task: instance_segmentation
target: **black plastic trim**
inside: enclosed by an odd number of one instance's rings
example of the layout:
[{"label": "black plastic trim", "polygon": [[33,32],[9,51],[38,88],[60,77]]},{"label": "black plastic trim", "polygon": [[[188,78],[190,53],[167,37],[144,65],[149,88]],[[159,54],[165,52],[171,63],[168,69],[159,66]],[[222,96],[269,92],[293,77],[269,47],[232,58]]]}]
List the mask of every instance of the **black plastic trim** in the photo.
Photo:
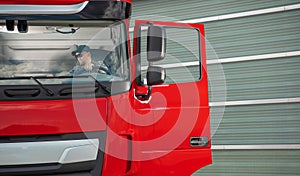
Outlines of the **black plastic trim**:
[{"label": "black plastic trim", "polygon": [[93,138],[101,139],[105,137],[105,132],[99,131],[100,132],[95,132],[77,133],[59,134],[40,135],[36,135],[20,136],[0,136],[0,143],[10,143],[29,142],[34,142],[53,141],[74,140],[87,139],[95,139]]},{"label": "black plastic trim", "polygon": [[69,164],[59,164],[55,163],[51,164],[40,164],[32,165],[12,166],[0,166],[0,176],[18,176],[31,175],[35,175],[54,174],[72,173],[77,172],[88,172],[94,168],[96,164],[96,161],[90,161],[88,162],[81,162]]},{"label": "black plastic trim", "polygon": [[44,87],[52,91],[54,95],[50,96],[38,85],[0,85],[0,101],[5,101],[28,100],[44,100],[65,99],[88,98],[95,98],[106,97],[123,93],[129,91],[131,87],[130,81],[117,81],[115,82],[101,82],[101,84],[110,90],[112,90],[108,93],[100,87],[98,87],[95,82],[95,87],[91,87],[91,84],[82,84],[78,85],[66,84],[54,84],[44,85]]}]

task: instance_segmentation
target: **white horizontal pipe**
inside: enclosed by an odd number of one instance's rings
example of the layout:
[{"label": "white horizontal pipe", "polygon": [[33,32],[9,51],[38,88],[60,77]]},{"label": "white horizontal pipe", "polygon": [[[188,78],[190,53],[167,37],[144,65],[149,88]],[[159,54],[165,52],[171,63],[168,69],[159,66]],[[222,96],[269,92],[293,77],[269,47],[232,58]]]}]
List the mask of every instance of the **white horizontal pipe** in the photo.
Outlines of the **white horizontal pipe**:
[{"label": "white horizontal pipe", "polygon": [[[273,145],[269,144],[271,145],[212,145],[211,148],[213,150],[299,150],[300,148],[300,144],[279,144]],[[142,153],[167,153],[170,151],[166,150],[155,150],[151,151],[142,151]]]},{"label": "white horizontal pipe", "polygon": [[300,51],[294,51],[290,52],[286,52],[278,53],[267,54],[257,55],[245,56],[239,57],[225,58],[221,59],[207,60],[207,64],[224,63],[237,62],[246,61],[259,60],[266,59],[281,58],[285,57],[300,56]]},{"label": "white horizontal pipe", "polygon": [[290,98],[272,99],[265,99],[249,100],[235,101],[217,102],[210,102],[209,105],[210,107],[225,106],[233,106],[250,105],[255,105],[268,104],[272,104],[289,103],[299,103],[300,101],[300,97],[295,97],[297,98]]},{"label": "white horizontal pipe", "polygon": [[299,150],[300,148],[300,144],[286,144],[282,145],[278,144],[280,145],[212,145],[212,150],[292,150],[290,149]]},{"label": "white horizontal pipe", "polygon": [[215,21],[222,20],[238,18],[251,16],[267,14],[271,13],[282,12],[292,10],[300,9],[300,4],[293,4],[295,5],[290,5],[277,7],[262,9],[249,11],[237,13],[228,14],[216,16],[200,18],[196,19],[186,20],[180,21],[178,22],[187,23],[199,23]]}]

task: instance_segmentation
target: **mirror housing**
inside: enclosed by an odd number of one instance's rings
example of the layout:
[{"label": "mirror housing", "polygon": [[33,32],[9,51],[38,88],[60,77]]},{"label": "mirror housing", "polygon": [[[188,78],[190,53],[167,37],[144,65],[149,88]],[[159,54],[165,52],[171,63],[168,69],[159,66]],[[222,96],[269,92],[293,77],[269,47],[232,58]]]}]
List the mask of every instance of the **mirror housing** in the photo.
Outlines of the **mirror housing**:
[{"label": "mirror housing", "polygon": [[160,60],[164,59],[166,52],[166,32],[164,28],[160,26],[158,26],[150,25],[148,29],[147,38],[147,58],[148,62],[160,61]]},{"label": "mirror housing", "polygon": [[147,70],[147,85],[149,86],[156,85],[164,83],[164,82],[166,78],[166,72],[164,68],[157,66],[149,66]]}]

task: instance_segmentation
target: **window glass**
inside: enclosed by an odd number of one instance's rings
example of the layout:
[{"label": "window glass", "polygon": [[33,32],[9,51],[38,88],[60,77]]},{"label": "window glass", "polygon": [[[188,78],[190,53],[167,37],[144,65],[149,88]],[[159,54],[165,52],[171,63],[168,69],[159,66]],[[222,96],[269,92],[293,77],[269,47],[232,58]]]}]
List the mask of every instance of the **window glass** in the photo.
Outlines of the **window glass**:
[{"label": "window glass", "polygon": [[24,33],[18,32],[16,25],[14,31],[8,31],[5,25],[5,21],[0,21],[0,85],[36,85],[37,83],[33,78],[38,78],[41,83],[46,84],[66,84],[71,82],[68,79],[79,76],[90,75],[98,81],[104,81],[109,82],[127,80],[129,79],[129,69],[128,56],[126,42],[126,30],[125,26],[122,22],[104,21],[41,21],[35,20],[33,21],[27,21],[28,25],[28,32]]},{"label": "window glass", "polygon": [[[198,30],[190,28],[181,28],[165,27],[167,39],[166,44],[166,56],[163,60],[150,63],[154,65],[160,66],[166,69],[166,79],[164,84],[198,81],[201,77],[200,63],[199,42],[199,34]],[[141,34],[141,51],[140,55],[141,61],[141,82],[146,84],[146,71],[148,66],[146,50],[147,37],[147,27],[142,27]]]}]

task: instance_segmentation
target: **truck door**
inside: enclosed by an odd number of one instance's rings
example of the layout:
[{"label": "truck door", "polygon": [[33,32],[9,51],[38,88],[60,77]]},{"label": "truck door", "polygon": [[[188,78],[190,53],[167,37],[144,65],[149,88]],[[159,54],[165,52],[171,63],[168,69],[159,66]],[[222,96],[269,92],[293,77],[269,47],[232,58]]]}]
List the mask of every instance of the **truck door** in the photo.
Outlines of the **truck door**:
[{"label": "truck door", "polygon": [[[134,104],[135,114],[131,122],[135,133],[133,137],[133,151],[140,151],[137,153],[133,153],[133,159],[142,161],[143,170],[152,173],[168,174],[173,173],[188,175],[200,168],[211,163],[211,149],[208,95],[208,80],[207,76],[205,47],[204,28],[204,24],[189,24],[170,22],[165,22],[138,20],[135,24],[133,53],[135,65],[134,98],[135,96]],[[158,162],[159,164],[158,169],[153,169]],[[159,168],[165,168],[160,171]]]}]

